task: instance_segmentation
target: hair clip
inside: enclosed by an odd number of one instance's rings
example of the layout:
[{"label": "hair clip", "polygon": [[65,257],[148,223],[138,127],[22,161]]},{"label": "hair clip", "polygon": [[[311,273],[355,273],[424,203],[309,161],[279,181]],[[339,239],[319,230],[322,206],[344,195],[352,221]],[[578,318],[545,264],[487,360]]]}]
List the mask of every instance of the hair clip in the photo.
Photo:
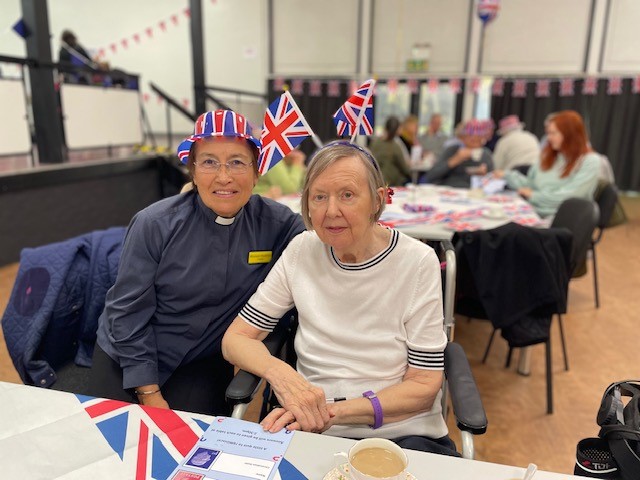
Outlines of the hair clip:
[{"label": "hair clip", "polygon": [[395,192],[394,191],[391,187],[387,187],[386,204],[392,204],[392,196],[393,196]]}]

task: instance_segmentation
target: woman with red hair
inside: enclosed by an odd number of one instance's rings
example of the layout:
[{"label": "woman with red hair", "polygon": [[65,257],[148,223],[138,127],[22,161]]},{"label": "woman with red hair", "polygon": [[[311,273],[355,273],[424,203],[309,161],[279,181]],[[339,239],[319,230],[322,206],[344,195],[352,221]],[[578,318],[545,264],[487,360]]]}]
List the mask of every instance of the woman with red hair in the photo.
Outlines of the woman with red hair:
[{"label": "woman with red hair", "polygon": [[[539,215],[545,217],[555,214],[560,204],[565,200],[572,197],[592,199],[597,184],[600,161],[599,155],[590,148],[582,117],[576,111],[566,110],[554,114],[548,118],[545,127],[548,142],[542,151],[539,163],[532,166],[526,176],[514,170],[504,172],[504,177],[509,187],[515,190],[533,206]],[[503,172],[494,172],[499,176]]]}]

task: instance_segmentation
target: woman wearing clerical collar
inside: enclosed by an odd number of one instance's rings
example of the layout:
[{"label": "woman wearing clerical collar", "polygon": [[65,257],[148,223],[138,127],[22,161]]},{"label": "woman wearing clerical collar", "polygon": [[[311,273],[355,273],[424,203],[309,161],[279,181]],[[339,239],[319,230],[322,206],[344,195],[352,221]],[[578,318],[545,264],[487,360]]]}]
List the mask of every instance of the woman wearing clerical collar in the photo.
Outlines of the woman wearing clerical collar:
[{"label": "woman wearing clerical collar", "polygon": [[220,345],[223,334],[292,238],[305,229],[301,218],[286,207],[251,193],[257,179],[257,162],[259,145],[244,117],[228,110],[203,113],[196,122],[194,132],[178,148],[179,158],[186,164],[193,183],[193,190],[159,201],[135,215],[127,231],[116,282],[107,295],[105,308],[100,318],[90,391],[92,395],[129,401],[138,401],[142,404],[212,414],[229,414],[224,393],[233,372],[232,366],[222,359]]},{"label": "woman wearing clerical collar", "polygon": [[[284,427],[353,438],[384,437],[398,442],[401,446],[440,453],[456,454],[441,412],[440,391],[443,379],[444,351],[447,341],[443,328],[442,292],[439,261],[432,248],[397,231],[385,228],[378,223],[389,194],[377,162],[366,150],[347,142],[334,142],[318,151],[310,163],[302,195],[302,215],[308,230],[292,240],[280,259],[228,329],[223,340],[223,354],[231,363],[268,380],[283,408],[275,409],[261,422],[265,429],[276,431]],[[261,342],[293,305],[298,309],[299,323],[295,339],[295,349],[298,357],[296,370],[269,353]]]}]

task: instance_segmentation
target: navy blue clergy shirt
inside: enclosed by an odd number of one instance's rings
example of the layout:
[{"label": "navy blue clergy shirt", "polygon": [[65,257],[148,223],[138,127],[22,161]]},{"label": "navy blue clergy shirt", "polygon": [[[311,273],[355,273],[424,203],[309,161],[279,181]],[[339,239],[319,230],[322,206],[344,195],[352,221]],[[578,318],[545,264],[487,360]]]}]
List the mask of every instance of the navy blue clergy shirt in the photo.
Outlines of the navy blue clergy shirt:
[{"label": "navy blue clergy shirt", "polygon": [[[227,328],[267,274],[291,239],[305,229],[302,219],[287,207],[254,194],[232,221],[221,218],[204,204],[195,191],[162,200],[139,212],[132,220],[127,231],[116,282],[107,294],[104,310],[99,320],[97,339],[99,346],[123,368],[123,389],[152,384],[163,384],[178,366],[220,351],[221,340]],[[250,252],[273,252],[269,261],[268,254]]]}]

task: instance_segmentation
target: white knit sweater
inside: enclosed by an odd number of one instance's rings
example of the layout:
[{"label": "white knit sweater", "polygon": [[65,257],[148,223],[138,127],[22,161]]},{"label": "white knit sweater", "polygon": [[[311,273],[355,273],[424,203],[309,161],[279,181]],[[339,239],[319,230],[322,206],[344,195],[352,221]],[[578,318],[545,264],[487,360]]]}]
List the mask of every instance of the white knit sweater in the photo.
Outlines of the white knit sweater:
[{"label": "white knit sweater", "polygon": [[[442,370],[444,366],[444,350],[447,340],[443,330],[442,296],[440,266],[435,252],[428,246],[392,229],[390,241],[386,249],[365,262],[357,264],[341,264],[330,247],[322,243],[315,232],[304,232],[293,239],[267,277],[242,310],[240,316],[255,328],[271,331],[283,315],[295,305],[299,314],[299,325],[294,346],[298,357],[297,370],[310,382],[324,389],[327,398],[358,398],[367,390],[377,391],[401,382],[408,366],[423,369]],[[407,435],[423,435],[438,439],[448,433],[441,414],[440,394],[431,411],[373,430],[366,425],[333,426],[327,433],[334,435],[361,438],[373,436],[391,438]]]}]

